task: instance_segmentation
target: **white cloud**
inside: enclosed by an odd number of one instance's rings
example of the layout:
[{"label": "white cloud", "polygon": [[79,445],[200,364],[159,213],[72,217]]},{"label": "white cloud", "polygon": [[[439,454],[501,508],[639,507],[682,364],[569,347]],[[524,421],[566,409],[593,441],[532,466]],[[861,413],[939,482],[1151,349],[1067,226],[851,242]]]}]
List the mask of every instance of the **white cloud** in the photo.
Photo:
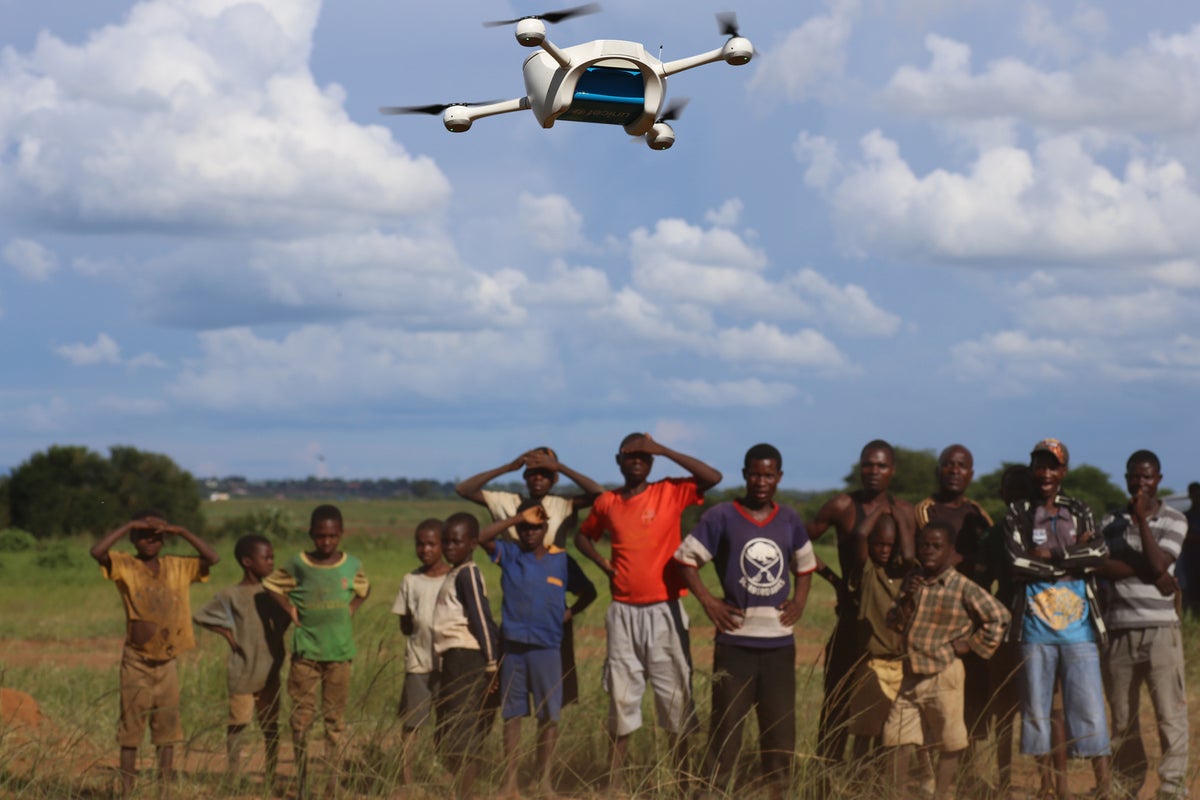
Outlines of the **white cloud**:
[{"label": "white cloud", "polygon": [[841,166],[838,156],[837,142],[825,137],[802,131],[798,136],[793,146],[794,155],[801,164],[808,164],[803,177],[806,185],[816,188],[824,188],[840,172]]},{"label": "white cloud", "polygon": [[899,329],[901,321],[899,317],[876,306],[862,287],[854,284],[838,286],[812,269],[801,269],[790,278],[789,283],[797,288],[803,296],[809,297],[819,310],[819,318],[847,333],[860,336],[892,336]]},{"label": "white cloud", "polygon": [[982,152],[964,172],[939,168],[919,177],[901,155],[897,145],[876,130],[862,139],[862,160],[852,166],[833,192],[836,214],[843,242],[858,252],[888,252],[910,258],[1007,266],[1016,261],[1052,264],[1121,265],[1174,260],[1200,253],[1200,230],[1192,223],[1200,214],[1200,200],[1184,165],[1177,161],[1129,158],[1121,174],[1113,173],[1092,154],[1081,137],[1066,135],[1045,139],[1031,151],[1015,147],[999,147]]},{"label": "white cloud", "polygon": [[71,409],[69,403],[61,396],[55,395],[43,402],[31,404],[19,410],[18,415],[30,433],[59,433],[64,429],[64,425]]},{"label": "white cloud", "polygon": [[395,327],[355,321],[339,325],[306,325],[276,338],[264,337],[245,327],[199,333],[202,355],[186,365],[168,391],[178,402],[218,410],[248,409],[266,412],[315,407],[334,407],[352,396],[359,407],[385,402],[418,406],[428,403],[446,405],[477,399],[480,386],[487,386],[489,397],[509,397],[543,390],[558,377],[546,364],[551,363],[544,335],[536,330],[456,332],[452,331],[412,332]]},{"label": "white cloud", "polygon": [[561,252],[578,249],[586,244],[582,232],[582,216],[565,196],[557,194],[536,196],[523,192],[518,197],[517,214],[519,223],[535,247],[546,252]]},{"label": "white cloud", "polygon": [[780,92],[792,100],[803,100],[821,93],[820,89],[831,79],[838,78],[843,74],[847,58],[847,45],[860,14],[860,0],[829,0],[829,13],[811,17],[800,26],[787,33],[782,42],[772,44],[766,53],[758,56],[759,66],[750,81],[750,87],[759,91]]},{"label": "white cloud", "polygon": [[430,159],[410,157],[382,127],[356,125],[344,112],[344,93],[338,86],[317,87],[307,65],[320,4],[317,0],[147,0],[134,6],[124,21],[97,30],[80,46],[43,32],[29,54],[4,49],[0,67],[0,202],[59,227],[74,229],[105,225],[173,234],[270,228],[290,232],[349,227],[438,211],[449,195],[449,184]]},{"label": "white cloud", "polygon": [[672,401],[691,406],[726,408],[746,407],[761,408],[776,406],[791,401],[801,393],[793,384],[777,381],[765,381],[754,377],[742,380],[714,381],[696,378],[665,379],[662,383]]},{"label": "white cloud", "polygon": [[7,263],[28,279],[36,281],[46,281],[58,268],[58,260],[56,255],[38,242],[28,239],[19,238],[8,241],[2,252],[2,256]]},{"label": "white cloud", "polygon": [[738,224],[744,209],[744,202],[739,198],[729,198],[718,209],[711,209],[705,212],[705,221],[716,228],[732,228]]},{"label": "white cloud", "polygon": [[755,364],[775,364],[799,367],[818,367],[837,368],[846,366],[845,358],[832,342],[813,329],[805,329],[791,333],[782,330],[774,325],[759,322],[747,329],[728,329],[718,333],[713,344],[716,353],[725,361]]},{"label": "white cloud", "polygon": [[1077,344],[1061,338],[1036,338],[1021,330],[1009,330],[991,334],[954,345],[951,349],[952,361],[951,372],[960,380],[967,383],[980,382],[991,386],[997,393],[1005,395],[1027,395],[1044,388],[1046,383],[1060,383],[1081,366],[1084,356]]},{"label": "white cloud", "polygon": [[120,347],[107,333],[101,332],[94,343],[90,344],[79,343],[59,346],[54,349],[57,354],[75,366],[88,366],[104,364],[121,364]]},{"label": "white cloud", "polygon": [[1027,2],[1023,8],[1020,29],[1022,39],[1030,46],[1063,61],[1076,55],[1091,42],[1102,38],[1109,32],[1109,22],[1106,14],[1101,8],[1080,4],[1063,24],[1054,19],[1053,9],[1035,2]]},{"label": "white cloud", "polygon": [[104,410],[120,414],[132,416],[151,416],[164,413],[168,407],[165,401],[159,398],[149,397],[128,397],[116,395],[106,395],[99,398],[97,405]]},{"label": "white cloud", "polygon": [[882,95],[892,108],[917,117],[961,120],[1015,117],[1035,125],[1063,128],[1083,126],[1108,126],[1124,131],[1190,134],[1200,122],[1200,24],[1183,34],[1164,36],[1152,33],[1146,44],[1114,57],[1096,52],[1071,69],[1045,71],[1013,57],[994,60],[978,73],[971,70],[971,48],[965,43],[930,33],[925,41],[932,58],[925,68],[904,65],[895,71]]}]

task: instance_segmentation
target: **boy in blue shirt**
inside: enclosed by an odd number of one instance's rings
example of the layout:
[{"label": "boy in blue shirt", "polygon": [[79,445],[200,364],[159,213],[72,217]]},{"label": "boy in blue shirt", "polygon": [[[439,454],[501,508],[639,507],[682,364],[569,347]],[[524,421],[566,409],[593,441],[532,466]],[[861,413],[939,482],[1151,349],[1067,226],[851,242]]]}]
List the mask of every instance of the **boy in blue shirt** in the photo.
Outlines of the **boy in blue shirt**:
[{"label": "boy in blue shirt", "polygon": [[[538,719],[538,792],[551,797],[550,767],[557,739],[557,724],[561,713],[563,672],[560,651],[564,624],[589,606],[597,596],[595,587],[565,550],[544,543],[549,517],[538,500],[527,500],[520,504],[516,516],[490,524],[480,534],[480,544],[501,568],[503,658],[500,669],[504,747],[509,754],[501,796],[518,798],[518,759],[512,756],[519,746],[522,717],[535,713]],[[496,538],[511,526],[515,526],[520,541],[516,543]],[[574,606],[566,607],[567,592],[577,596]]]}]

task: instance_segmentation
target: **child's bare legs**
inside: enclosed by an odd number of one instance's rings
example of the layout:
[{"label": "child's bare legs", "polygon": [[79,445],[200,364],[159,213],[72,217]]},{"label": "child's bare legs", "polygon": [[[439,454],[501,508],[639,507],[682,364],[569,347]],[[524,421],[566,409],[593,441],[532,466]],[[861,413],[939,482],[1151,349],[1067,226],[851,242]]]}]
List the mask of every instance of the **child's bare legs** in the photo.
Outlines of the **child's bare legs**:
[{"label": "child's bare legs", "polygon": [[120,752],[120,773],[122,788],[122,792],[127,794],[131,792],[134,787],[137,773],[137,747],[121,747]]},{"label": "child's bare legs", "polygon": [[996,759],[997,763],[998,789],[1004,798],[1011,793],[1012,786],[1011,782],[1014,736],[1014,727],[1012,717],[1008,716],[1000,721],[996,728],[997,746]]},{"label": "child's bare legs", "polygon": [[610,742],[610,759],[609,782],[608,790],[610,795],[617,795],[625,793],[623,772],[627,751],[629,735],[612,736]]},{"label": "child's bare legs", "polygon": [[1093,758],[1092,763],[1096,786],[1096,793],[1098,798],[1102,798],[1106,800],[1112,797],[1112,790],[1111,767],[1110,757],[1106,755]]},{"label": "child's bare legs", "polygon": [[227,752],[227,766],[226,770],[227,776],[231,779],[240,774],[241,766],[241,760],[245,743],[244,733],[248,725],[228,725],[227,730],[226,748]]},{"label": "child's bare legs", "polygon": [[556,748],[558,736],[558,726],[556,721],[549,720],[539,722],[537,757],[541,768],[537,786],[542,796],[547,798],[555,796],[550,775],[552,757]]},{"label": "child's bare legs", "polygon": [[503,783],[500,790],[500,797],[515,798],[519,797],[518,777],[520,733],[522,717],[515,717],[504,721],[503,728],[503,741],[507,759]]},{"label": "child's bare legs", "polygon": [[910,765],[916,749],[914,745],[899,745],[890,748],[890,762],[889,771],[892,783],[896,788],[899,796],[907,797],[909,793]]},{"label": "child's bare legs", "polygon": [[402,780],[405,785],[411,786],[414,782],[414,776],[412,766],[412,750],[416,742],[417,729],[406,729],[402,731]]},{"label": "child's bare legs", "polygon": [[955,780],[960,761],[960,757],[963,751],[943,752],[939,754],[936,770],[935,798],[941,800],[954,798]]},{"label": "child's bare legs", "polygon": [[1050,718],[1051,740],[1051,754],[1038,757],[1040,784],[1039,794],[1043,797],[1052,795],[1060,800],[1070,797],[1067,770],[1066,734],[1064,711],[1060,708],[1052,708]]}]

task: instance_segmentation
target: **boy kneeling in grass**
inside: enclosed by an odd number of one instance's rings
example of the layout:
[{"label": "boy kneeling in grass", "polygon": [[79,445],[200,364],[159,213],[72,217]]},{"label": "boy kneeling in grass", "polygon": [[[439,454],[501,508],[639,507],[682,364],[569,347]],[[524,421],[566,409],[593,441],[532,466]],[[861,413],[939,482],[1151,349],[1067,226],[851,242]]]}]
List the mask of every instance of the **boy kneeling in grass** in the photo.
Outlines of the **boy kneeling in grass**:
[{"label": "boy kneeling in grass", "polygon": [[[504,655],[500,668],[504,748],[508,755],[501,797],[519,798],[517,752],[522,718],[534,713],[538,720],[538,743],[536,761],[539,770],[537,790],[544,798],[554,796],[550,768],[557,740],[557,728],[563,702],[563,672],[560,651],[565,624],[595,601],[598,591],[564,549],[544,544],[549,519],[539,500],[522,501],[514,517],[489,524],[480,534],[480,543],[502,570],[502,636]],[[515,526],[519,539],[518,544],[498,538],[510,526]],[[567,592],[578,598],[569,609],[566,604]]]},{"label": "boy kneeling in grass", "polygon": [[274,553],[270,541],[261,535],[253,534],[239,538],[233,553],[244,571],[240,583],[222,589],[193,618],[195,623],[224,637],[230,648],[227,664],[227,684],[229,696],[229,712],[227,726],[227,772],[231,779],[239,774],[245,742],[245,731],[256,716],[265,741],[265,776],[268,787],[274,783],[278,761],[278,724],[280,693],[280,673],[285,655],[284,634],[291,622],[290,617],[267,592],[261,581],[274,571]]},{"label": "boy kneeling in grass", "polygon": [[1001,643],[1011,614],[991,595],[955,570],[955,528],[943,520],[934,520],[917,533],[916,546],[919,569],[909,574],[889,615],[889,624],[903,635],[907,653],[900,689],[883,728],[883,744],[894,749],[893,774],[898,786],[906,783],[901,769],[909,763],[914,748],[922,743],[942,751],[936,770],[935,798],[952,798],[959,756],[969,743],[963,712],[965,674],[961,656],[970,651],[989,659]]},{"label": "boy kneeling in grass", "polygon": [[[207,581],[209,568],[220,560],[214,549],[186,528],[168,523],[153,511],[140,512],[131,521],[109,532],[90,549],[91,556],[99,563],[106,578],[114,581],[123,601],[127,628],[120,670],[120,718],[118,734],[122,788],[125,793],[132,791],[137,771],[137,752],[148,721],[157,750],[160,782],[172,779],[174,743],[184,740],[178,709],[180,695],[176,657],[195,646],[188,591],[191,583]],[[200,558],[160,555],[166,535],[178,535],[195,548]],[[128,534],[137,555],[110,551],[113,545]]]}]

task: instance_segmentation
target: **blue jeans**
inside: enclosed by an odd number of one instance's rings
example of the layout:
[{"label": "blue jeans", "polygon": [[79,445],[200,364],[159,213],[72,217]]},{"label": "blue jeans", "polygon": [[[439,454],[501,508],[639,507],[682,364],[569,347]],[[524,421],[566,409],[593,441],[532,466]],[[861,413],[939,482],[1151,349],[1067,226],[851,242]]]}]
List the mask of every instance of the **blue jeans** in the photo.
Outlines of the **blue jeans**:
[{"label": "blue jeans", "polygon": [[1023,643],[1021,649],[1023,659],[1021,689],[1022,732],[1021,753],[1029,755],[1045,755],[1051,753],[1051,733],[1050,718],[1055,680],[1061,679],[1068,751],[1072,757],[1093,758],[1110,754],[1110,744],[1104,700],[1105,696],[1097,644],[1087,642],[1074,644],[1045,644]]}]

